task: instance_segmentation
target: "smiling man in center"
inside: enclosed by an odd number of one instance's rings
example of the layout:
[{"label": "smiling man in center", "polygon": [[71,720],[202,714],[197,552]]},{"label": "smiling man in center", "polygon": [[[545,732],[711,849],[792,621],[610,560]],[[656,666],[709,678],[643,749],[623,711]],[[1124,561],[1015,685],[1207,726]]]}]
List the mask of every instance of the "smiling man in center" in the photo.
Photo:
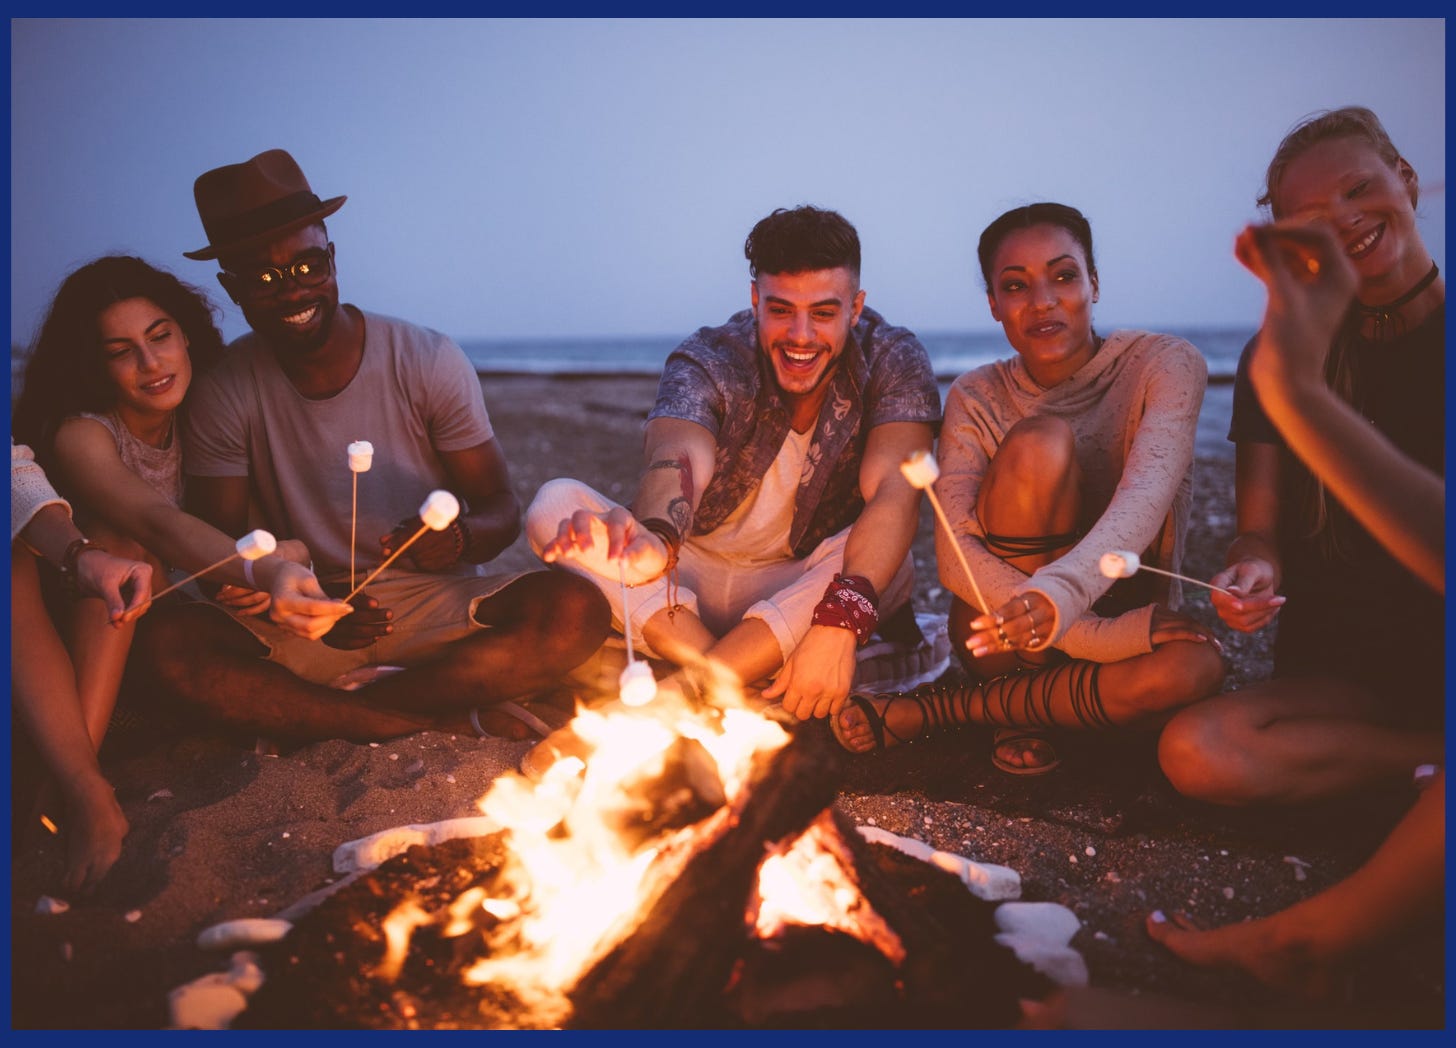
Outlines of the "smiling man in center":
[{"label": "smiling man in center", "polygon": [[[939,393],[928,356],[917,338],[864,306],[858,233],[838,212],[807,206],[777,210],[757,223],[746,240],[751,306],[718,327],[700,329],[670,353],[644,430],[645,469],[627,508],[570,479],[546,483],[527,511],[527,534],[538,555],[591,577],[613,604],[616,627],[629,629],[638,650],[683,665],[707,655],[753,688],[774,679],[761,693],[800,718],[823,717],[840,708],[852,686],[858,648],[899,608],[908,616],[914,569],[909,550],[918,524],[919,494],[900,474],[899,464],[915,450],[929,450],[940,419]],[[635,591],[625,628],[619,569]]]}]

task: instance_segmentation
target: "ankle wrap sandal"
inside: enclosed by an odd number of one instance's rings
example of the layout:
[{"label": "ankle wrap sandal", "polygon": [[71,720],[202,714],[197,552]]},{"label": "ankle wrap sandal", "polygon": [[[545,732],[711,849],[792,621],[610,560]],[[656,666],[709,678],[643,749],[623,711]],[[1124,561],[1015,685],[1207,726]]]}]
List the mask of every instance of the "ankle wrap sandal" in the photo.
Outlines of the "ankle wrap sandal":
[{"label": "ankle wrap sandal", "polygon": [[[1075,660],[1046,667],[1024,667],[986,681],[924,684],[912,690],[881,695],[851,694],[847,701],[862,711],[873,735],[875,751],[971,726],[1028,729],[1059,727],[1103,728],[1113,725],[1105,710],[1098,685],[1101,663]],[[920,712],[920,729],[906,737],[888,727],[887,716],[896,702],[912,702]],[[838,716],[833,716],[830,725],[841,746],[855,752],[843,735]]]}]

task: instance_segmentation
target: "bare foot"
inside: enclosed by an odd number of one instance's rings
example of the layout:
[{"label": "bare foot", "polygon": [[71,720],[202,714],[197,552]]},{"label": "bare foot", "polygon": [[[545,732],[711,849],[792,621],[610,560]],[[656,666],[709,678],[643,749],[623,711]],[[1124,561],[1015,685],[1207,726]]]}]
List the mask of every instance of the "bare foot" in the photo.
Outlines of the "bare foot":
[{"label": "bare foot", "polygon": [[1060,761],[1050,741],[1040,732],[1011,728],[996,729],[993,738],[993,763],[1004,771],[1014,774],[1041,774],[1050,771],[1059,765]]},{"label": "bare foot", "polygon": [[1187,914],[1175,913],[1170,918],[1156,910],[1145,921],[1148,935],[1182,959],[1197,966],[1241,970],[1265,985],[1314,1001],[1333,997],[1339,985],[1338,972],[1328,959],[1320,956],[1314,943],[1294,931],[1285,913],[1206,930],[1199,928]]},{"label": "bare foot", "polygon": [[882,748],[888,748],[912,741],[921,735],[925,727],[925,712],[919,700],[906,693],[895,692],[882,695],[851,695],[837,714],[830,715],[830,723],[835,737],[845,749],[858,754]]}]

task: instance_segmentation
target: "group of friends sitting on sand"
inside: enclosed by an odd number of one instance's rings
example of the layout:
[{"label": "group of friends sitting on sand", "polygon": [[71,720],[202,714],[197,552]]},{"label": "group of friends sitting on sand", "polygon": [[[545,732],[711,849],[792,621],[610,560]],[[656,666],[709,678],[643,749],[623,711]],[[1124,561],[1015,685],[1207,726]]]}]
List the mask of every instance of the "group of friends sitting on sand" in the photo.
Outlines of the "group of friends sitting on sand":
[{"label": "group of friends sitting on sand", "polygon": [[[12,425],[12,677],[14,713],[42,759],[67,841],[66,887],[88,890],[117,860],[129,825],[96,759],[123,685],[243,735],[293,744],[332,738],[369,742],[425,730],[542,737],[522,762],[528,775],[581,748],[568,723],[571,707],[617,701],[594,668],[625,642],[660,669],[660,689],[705,702],[698,667],[709,661],[752,698],[802,720],[825,718],[843,747],[862,754],[967,726],[987,728],[996,768],[1022,775],[1053,770],[1057,733],[1156,727],[1161,769],[1181,794],[1222,805],[1287,804],[1337,796],[1434,767],[1409,816],[1354,876],[1287,911],[1213,932],[1154,913],[1148,933],[1190,960],[1240,964],[1269,981],[1310,981],[1360,946],[1440,910],[1443,888],[1444,284],[1416,226],[1419,180],[1371,111],[1353,106],[1306,118],[1277,146],[1262,199],[1272,218],[1238,235],[1235,257],[1267,286],[1267,313],[1240,360],[1234,397],[1237,527],[1210,600],[1225,626],[1248,632],[1279,625],[1271,678],[1221,695],[1226,670],[1214,630],[1178,609],[1192,495],[1195,431],[1208,373],[1200,350],[1178,336],[1094,327],[1099,282],[1090,223],[1074,206],[1042,201],[1006,211],[981,232],[977,252],[988,306],[1014,352],[955,380],[944,405],[924,346],[866,304],[857,231],[841,214],[808,205],[773,211],[748,233],[749,307],[688,337],[669,354],[643,432],[643,465],[634,495],[621,504],[575,479],[550,480],[522,511],[473,366],[448,336],[340,301],[335,247],[324,224],[346,197],[318,198],[294,158],[279,148],[201,174],[193,190],[207,245],[186,257],[207,262],[252,330],[225,347],[206,295],[138,257],[102,256],[66,277],[32,346]],[[938,580],[952,596],[948,627],[958,666],[932,683],[880,695],[855,684],[860,654],[873,638],[910,645],[921,639],[911,605],[922,492],[901,466],[933,453]],[[487,569],[523,529],[542,566],[522,573]],[[459,515],[422,523],[421,499],[438,490],[455,496]],[[1130,551],[1147,570],[1108,579],[1099,564],[1107,551]],[[272,544],[237,555],[251,529],[265,529]],[[202,577],[157,600],[170,573]]]}]

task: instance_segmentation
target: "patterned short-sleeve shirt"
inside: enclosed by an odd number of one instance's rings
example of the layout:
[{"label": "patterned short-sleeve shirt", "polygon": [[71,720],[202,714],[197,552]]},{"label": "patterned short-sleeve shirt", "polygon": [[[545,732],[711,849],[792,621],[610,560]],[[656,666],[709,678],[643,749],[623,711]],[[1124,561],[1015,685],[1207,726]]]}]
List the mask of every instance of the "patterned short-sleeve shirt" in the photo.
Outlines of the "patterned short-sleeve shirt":
[{"label": "patterned short-sleeve shirt", "polygon": [[[854,522],[864,506],[858,473],[869,431],[878,424],[905,421],[939,425],[941,414],[938,388],[927,352],[911,331],[887,324],[877,312],[865,307],[847,342],[816,424],[797,493],[789,543],[797,557],[807,556],[822,540]],[[710,533],[755,489],[779,451],[790,429],[790,415],[765,354],[761,351],[752,310],[736,313],[723,326],[700,329],[671,352],[661,377],[656,402],[648,418],[677,418],[701,424],[715,435],[717,442],[715,470],[694,518],[693,534]]]}]

